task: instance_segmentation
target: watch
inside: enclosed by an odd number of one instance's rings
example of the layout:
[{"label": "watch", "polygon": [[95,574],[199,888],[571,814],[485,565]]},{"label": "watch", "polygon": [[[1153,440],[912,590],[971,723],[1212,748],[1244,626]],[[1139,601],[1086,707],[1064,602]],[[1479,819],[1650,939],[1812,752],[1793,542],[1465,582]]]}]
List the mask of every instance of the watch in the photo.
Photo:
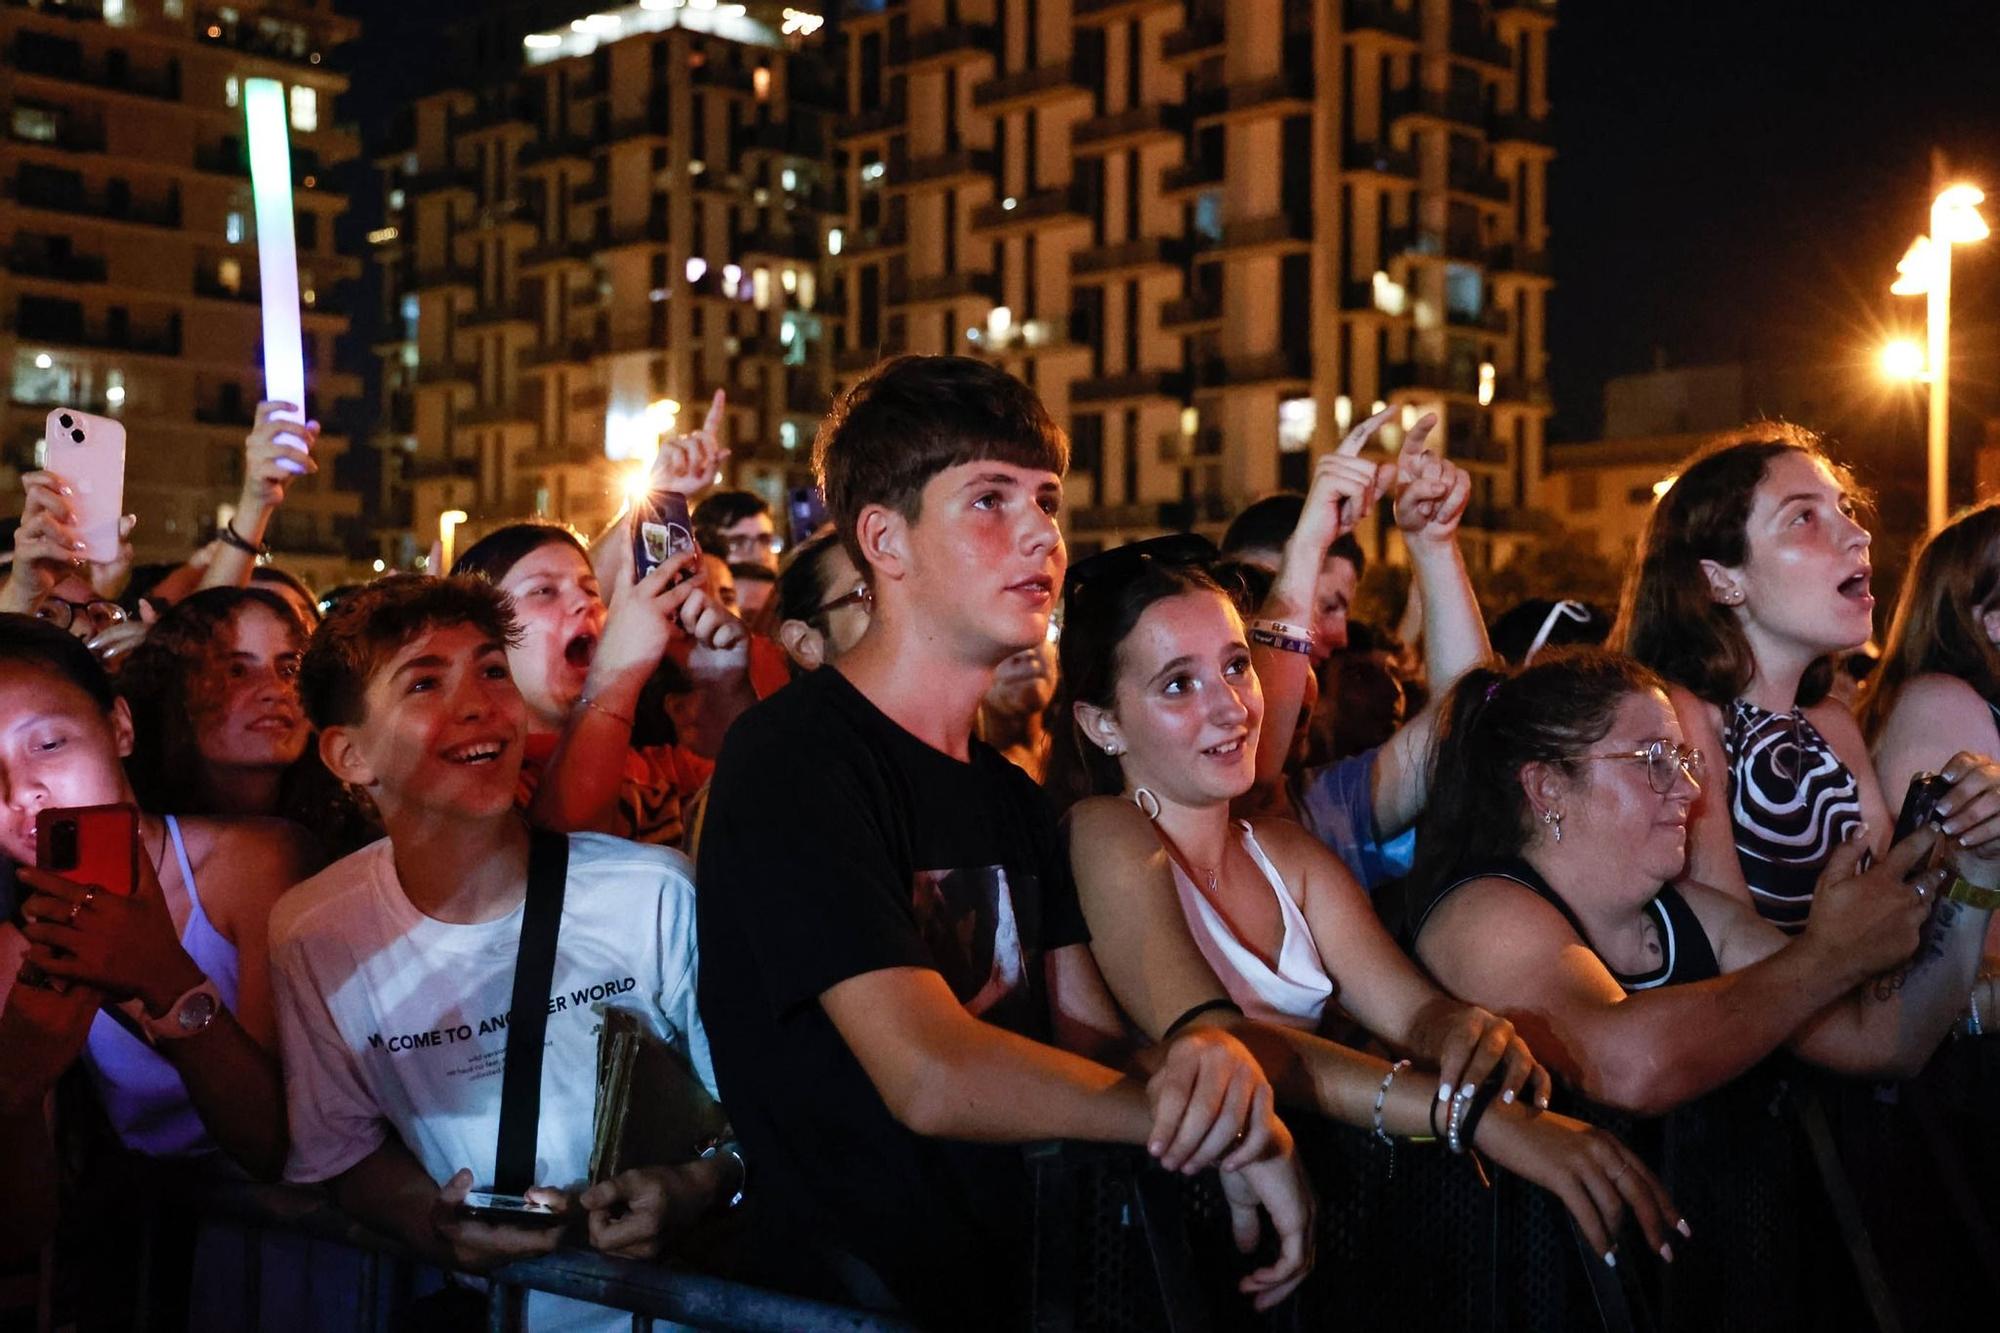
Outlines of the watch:
[{"label": "watch", "polygon": [[205,978],[202,982],[185,992],[159,1018],[142,1011],[140,1018],[141,1027],[149,1039],[154,1042],[192,1037],[206,1030],[222,1007],[222,998],[212,980]]},{"label": "watch", "polygon": [[1982,888],[1972,884],[1962,877],[1957,877],[1943,896],[1948,899],[1984,911],[2000,910],[2000,890]]}]

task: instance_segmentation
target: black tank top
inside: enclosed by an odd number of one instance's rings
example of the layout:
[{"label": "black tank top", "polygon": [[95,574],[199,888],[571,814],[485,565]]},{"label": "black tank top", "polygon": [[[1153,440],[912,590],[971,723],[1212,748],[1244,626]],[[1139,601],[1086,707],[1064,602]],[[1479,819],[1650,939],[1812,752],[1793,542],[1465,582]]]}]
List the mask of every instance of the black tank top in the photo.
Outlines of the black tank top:
[{"label": "black tank top", "polygon": [[[1721,974],[1710,940],[1696,915],[1673,885],[1665,885],[1644,910],[1652,917],[1660,935],[1664,957],[1661,966],[1644,974],[1621,974],[1598,954],[1610,974],[1627,993],[1711,979]],[[1558,910],[1587,947],[1596,952],[1579,918],[1565,901],[1528,862],[1511,857],[1457,878],[1432,900],[1417,923],[1416,934],[1420,936],[1425,920],[1449,895],[1470,881],[1490,877],[1505,878],[1526,887]]]}]

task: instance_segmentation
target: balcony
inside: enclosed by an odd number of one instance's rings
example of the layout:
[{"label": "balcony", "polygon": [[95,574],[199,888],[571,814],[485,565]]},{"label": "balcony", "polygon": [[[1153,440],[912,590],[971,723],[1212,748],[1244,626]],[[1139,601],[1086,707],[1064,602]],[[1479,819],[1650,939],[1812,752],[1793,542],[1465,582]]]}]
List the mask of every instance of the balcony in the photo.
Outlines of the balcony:
[{"label": "balcony", "polygon": [[1069,394],[1073,403],[1107,404],[1162,399],[1177,402],[1186,401],[1189,377],[1179,370],[1142,370],[1073,381]]},{"label": "balcony", "polygon": [[406,372],[408,383],[415,386],[431,387],[444,386],[473,386],[479,380],[479,367],[476,361],[433,360],[424,362]]},{"label": "balcony", "polygon": [[227,401],[218,400],[197,403],[192,414],[197,424],[247,428],[254,424],[253,408],[239,401],[232,403]]},{"label": "balcony", "polygon": [[411,455],[404,459],[404,476],[407,481],[458,479],[476,480],[479,475],[478,459],[472,458],[436,458]]},{"label": "balcony", "polygon": [[1358,142],[1346,145],[1343,151],[1343,168],[1350,173],[1369,175],[1397,184],[1414,184],[1418,178],[1419,168],[1415,153],[1406,149],[1396,149],[1380,142]]},{"label": "balcony", "polygon": [[1345,0],[1343,7],[1345,30],[1350,33],[1367,33],[1378,38],[1391,40],[1400,45],[1414,45],[1421,39],[1421,15],[1415,7],[1400,7],[1391,0]]},{"label": "balcony", "polygon": [[594,338],[575,338],[537,345],[520,359],[523,370],[563,366],[588,366],[602,348]]},{"label": "balcony", "polygon": [[1199,329],[1217,326],[1221,323],[1222,305],[1220,294],[1198,290],[1162,306],[1159,320],[1163,329],[1178,332],[1192,332]]},{"label": "balcony", "polygon": [[569,133],[550,134],[521,147],[517,164],[524,169],[565,161],[581,166],[588,166],[592,144],[589,136]]},{"label": "balcony", "polygon": [[412,290],[437,289],[455,287],[473,288],[478,285],[479,273],[477,266],[460,264],[442,264],[415,269],[410,285]]},{"label": "balcony", "polygon": [[1470,196],[1483,202],[1505,204],[1510,198],[1510,182],[1487,168],[1453,164],[1446,175],[1449,191]]},{"label": "balcony", "polygon": [[1386,393],[1408,389],[1422,390],[1476,399],[1479,391],[1477,364],[1467,361],[1462,363],[1398,362],[1384,365],[1382,375],[1382,392]]},{"label": "balcony", "polygon": [[477,194],[480,172],[473,168],[448,165],[401,178],[401,186],[411,197],[451,192]]},{"label": "balcony", "polygon": [[1305,214],[1287,212],[1248,219],[1224,221],[1221,238],[1209,242],[1202,247],[1204,254],[1225,254],[1235,258],[1257,253],[1280,253],[1302,249],[1311,243],[1313,232],[1311,218]]},{"label": "balcony", "polygon": [[905,307],[951,304],[962,300],[981,299],[990,302],[998,302],[998,277],[992,273],[963,271],[953,273],[909,278],[889,284],[888,304],[893,307]]},{"label": "balcony", "polygon": [[1383,243],[1385,257],[1401,254],[1428,259],[1446,259],[1484,265],[1490,252],[1475,232],[1453,229],[1442,232],[1419,228],[1400,227],[1384,232]]},{"label": "balcony", "polygon": [[12,198],[21,206],[130,224],[173,229],[181,225],[181,205],[177,192],[164,200],[142,200],[108,189],[86,190],[76,177],[45,178],[23,177],[0,184],[0,198]]},{"label": "balcony", "polygon": [[922,31],[890,45],[887,67],[915,70],[943,66],[984,58],[997,48],[997,33],[991,25],[975,23],[957,23]]},{"label": "balcony", "polygon": [[1293,70],[1254,80],[1196,92],[1192,99],[1197,122],[1214,122],[1305,113],[1311,110],[1315,92],[1315,82],[1310,70]]},{"label": "balcony", "polygon": [[1036,105],[1048,104],[1090,95],[1074,62],[1064,62],[997,76],[975,86],[972,95],[974,108],[996,113]]},{"label": "balcony", "polygon": [[1451,24],[1449,39],[1450,54],[1455,58],[1505,71],[1513,69],[1514,57],[1512,48],[1495,33],[1475,23],[1464,21],[1456,21]]},{"label": "balcony", "polygon": [[1134,107],[1118,112],[1094,117],[1078,122],[1072,132],[1072,151],[1078,155],[1104,153],[1136,147],[1146,143],[1180,139],[1187,133],[1188,118],[1184,108],[1176,104],[1154,104]]},{"label": "balcony", "polygon": [[926,187],[944,188],[990,179],[995,169],[995,156],[990,150],[964,148],[954,151],[922,157],[890,161],[886,183],[889,189],[898,190]]},{"label": "balcony", "polygon": [[1183,199],[1190,195],[1222,187],[1225,174],[1222,158],[1196,156],[1164,171],[1161,178],[1161,194],[1170,199]]},{"label": "balcony", "polygon": [[1000,234],[1064,224],[1088,224],[1091,215],[1078,185],[1072,184],[1043,190],[1016,198],[1011,196],[979,206],[973,212],[971,224],[973,230]]},{"label": "balcony", "polygon": [[1221,56],[1223,47],[1222,19],[1211,15],[1192,19],[1166,35],[1166,40],[1160,43],[1160,57],[1166,64],[1179,66],[1196,65],[1212,56]]},{"label": "balcony", "polygon": [[907,104],[902,97],[896,96],[880,106],[872,107],[846,117],[840,124],[837,137],[844,142],[881,136],[903,128],[907,121]]},{"label": "balcony", "polygon": [[1503,375],[1496,378],[1495,391],[1496,401],[1545,409],[1552,405],[1552,394],[1547,381],[1530,379],[1519,375]]},{"label": "balcony", "polygon": [[31,41],[19,34],[0,61],[25,75],[38,76],[73,84],[82,84],[109,91],[160,100],[178,101],[182,87],[178,61],[171,61],[162,69],[146,69],[114,64],[104,59],[88,60],[79,43],[54,39]]},{"label": "balcony", "polygon": [[520,254],[520,263],[523,269],[538,268],[562,264],[588,264],[596,248],[595,241],[579,239],[549,239],[525,250]]},{"label": "balcony", "polygon": [[1078,282],[1101,281],[1148,271],[1178,269],[1185,265],[1188,254],[1187,242],[1181,239],[1154,236],[1080,250],[1071,256],[1071,278]]},{"label": "balcony", "polygon": [[1310,355],[1305,348],[1290,348],[1259,354],[1216,358],[1202,362],[1196,369],[1194,381],[1197,388],[1251,387],[1272,385],[1309,384],[1311,379]]},{"label": "balcony", "polygon": [[24,251],[15,251],[5,257],[4,266],[7,271],[17,276],[74,284],[102,283],[107,279],[107,264],[104,259],[85,256],[36,254]]},{"label": "balcony", "polygon": [[688,71],[694,85],[750,96],[754,96],[756,91],[755,71],[728,63],[715,57],[714,52],[717,48],[711,48],[710,58],[703,64]]},{"label": "balcony", "polygon": [[1552,146],[1554,141],[1552,121],[1546,116],[1538,117],[1519,112],[1495,113],[1491,123],[1490,137],[1497,142],[1519,143],[1543,147]]},{"label": "balcony", "polygon": [[1482,331],[1490,334],[1505,335],[1510,331],[1512,322],[1510,312],[1503,307],[1489,307],[1476,312],[1447,307],[1445,320],[1450,327]]},{"label": "balcony", "polygon": [[621,117],[611,122],[607,142],[619,142],[650,138],[666,138],[669,134],[669,108],[664,98],[654,97],[641,112]]},{"label": "balcony", "polygon": [[818,119],[795,115],[792,119],[781,122],[742,125],[736,132],[734,142],[736,154],[742,158],[758,154],[815,159],[825,157],[825,139]]},{"label": "balcony", "polygon": [[669,225],[666,217],[652,217],[643,223],[623,224],[611,230],[603,248],[612,248],[664,244],[669,240]]},{"label": "balcony", "polygon": [[1153,12],[1181,8],[1180,0],[1073,0],[1072,13],[1077,26],[1098,26],[1124,19],[1136,19]]},{"label": "balcony", "polygon": [[481,402],[456,414],[458,424],[466,426],[484,426],[517,424],[524,425],[533,424],[533,418],[522,404],[518,394],[496,402]]},{"label": "balcony", "polygon": [[850,229],[844,232],[840,260],[874,255],[903,247],[907,242],[907,227],[905,222],[897,220],[875,226]]},{"label": "balcony", "polygon": [[801,368],[788,368],[785,376],[783,400],[784,410],[790,414],[817,417],[825,414],[830,404],[831,396],[828,389],[812,371]]},{"label": "balcony", "polygon": [[91,349],[120,351],[177,357],[182,352],[183,342],[179,319],[175,317],[162,329],[137,329],[106,324],[94,329],[86,322],[80,308],[66,305],[54,310],[30,306],[16,313],[13,332],[22,340]]},{"label": "balcony", "polygon": [[458,326],[465,330],[499,327],[509,325],[523,326],[531,330],[540,324],[540,313],[533,303],[525,299],[518,298],[480,303],[459,318]]},{"label": "balcony", "polygon": [[101,125],[76,122],[65,116],[57,123],[52,137],[37,137],[22,133],[17,125],[7,135],[13,142],[31,147],[82,153],[99,153],[105,151],[107,144],[106,133]]},{"label": "balcony", "polygon": [[1384,115],[1391,121],[1413,118],[1484,130],[1490,117],[1483,97],[1411,86],[1390,90],[1383,98]]},{"label": "balcony", "polygon": [[818,259],[822,248],[818,234],[814,231],[798,228],[783,228],[766,225],[738,232],[735,237],[735,253],[739,260],[747,261],[756,257],[766,257],[786,261],[812,261]]},{"label": "balcony", "polygon": [[1548,278],[1551,274],[1550,259],[1547,250],[1514,244],[1508,244],[1493,248],[1488,266],[1497,273]]},{"label": "balcony", "polygon": [[261,299],[259,288],[240,281],[231,287],[223,283],[216,273],[205,268],[196,270],[190,287],[195,294],[202,297],[254,305],[259,303]]}]

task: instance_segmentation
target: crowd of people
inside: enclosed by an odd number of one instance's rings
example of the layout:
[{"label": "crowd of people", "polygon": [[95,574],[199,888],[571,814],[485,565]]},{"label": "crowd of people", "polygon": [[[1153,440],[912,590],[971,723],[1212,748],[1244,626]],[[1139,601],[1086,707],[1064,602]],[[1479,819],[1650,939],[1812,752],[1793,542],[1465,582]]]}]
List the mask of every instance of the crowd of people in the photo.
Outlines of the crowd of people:
[{"label": "crowd of people", "polygon": [[[1516,1179],[1494,1226],[1573,1230],[1605,1272],[1634,1273],[1679,1325],[1803,1326],[1814,1288],[1842,1292],[1820,1208],[1740,1206],[1743,1196],[1799,1198],[1787,1122],[1744,1109],[1848,1087],[1922,1080],[1949,1038],[2000,1020],[1989,932],[2000,876],[2000,501],[1969,510],[1921,546],[1857,699],[1850,659],[1876,632],[1865,493],[1809,432],[1767,422],[1705,447],[1658,498],[1616,614],[1570,601],[1482,609],[1459,548],[1471,479],[1392,409],[1358,425],[1316,464],[1308,491],[1253,503],[1221,538],[1174,533],[1070,559],[1061,525],[1067,440],[1027,385],[975,359],[907,356],[880,366],[834,404],[813,454],[830,525],[788,549],[758,496],[708,489],[726,452],[711,425],[661,444],[653,484],[692,496],[698,546],[642,572],[625,522],[593,536],[540,520],[490,528],[444,569],[314,594],[259,555],[314,431],[265,403],[246,444],[245,493],[220,541],[175,567],[82,560],[68,482],[30,473],[0,603],[0,849],[8,868],[0,943],[0,1258],[27,1263],[78,1243],[80,1154],[190,1182],[252,1179],[305,1185],[441,1272],[476,1274],[573,1244],[644,1260],[714,1263],[749,1282],[949,1328],[1026,1328],[1034,1305],[1038,1208],[1023,1147],[1052,1140],[1127,1146],[1212,1203],[1224,1319],[1310,1323],[1387,1279],[1370,1254],[1430,1254],[1426,1284],[1371,1297],[1413,1327],[1445,1322],[1455,1285],[1548,1285],[1547,1274],[1460,1271],[1417,1195]],[[675,1045],[729,1123],[678,1159],[592,1177],[601,1026],[617,1007]],[[137,808],[136,890],[126,895],[37,866],[38,815],[100,805]],[[1366,535],[1390,535],[1414,582],[1396,626],[1356,620]],[[522,1141],[509,1035],[532,1009],[542,1054]],[[624,1315],[537,1293],[530,1328],[623,1327]],[[1898,828],[1906,788],[1935,773],[1944,792],[1927,822]],[[523,990],[531,938],[550,940],[546,992]],[[475,1191],[523,1195],[515,1213],[468,1205]],[[1662,1126],[1702,1124],[1699,1152]]]}]

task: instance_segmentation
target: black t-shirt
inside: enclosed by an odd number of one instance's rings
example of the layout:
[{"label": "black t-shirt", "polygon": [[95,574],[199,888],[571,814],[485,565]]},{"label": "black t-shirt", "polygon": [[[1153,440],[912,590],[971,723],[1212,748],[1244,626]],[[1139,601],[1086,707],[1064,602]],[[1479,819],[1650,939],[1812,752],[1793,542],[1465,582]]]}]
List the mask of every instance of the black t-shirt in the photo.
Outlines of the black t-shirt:
[{"label": "black t-shirt", "polygon": [[899,966],[934,969],[976,1017],[1039,1041],[1050,1037],[1043,955],[1088,938],[1051,811],[1030,778],[977,740],[964,764],[932,748],[892,722],[836,670],[823,668],[746,712],[730,730],[713,777],[696,878],[701,959],[699,1001],[722,1097],[751,1163],[766,1254],[782,1265],[776,1277],[801,1290],[855,1299],[856,1289],[835,1290],[825,1252],[830,1246],[860,1259],[912,1316],[947,1327],[1018,1326],[1026,1305],[1031,1216],[1027,1174],[1018,1148],[921,1138],[897,1123],[817,1000],[828,988],[855,976]]}]

